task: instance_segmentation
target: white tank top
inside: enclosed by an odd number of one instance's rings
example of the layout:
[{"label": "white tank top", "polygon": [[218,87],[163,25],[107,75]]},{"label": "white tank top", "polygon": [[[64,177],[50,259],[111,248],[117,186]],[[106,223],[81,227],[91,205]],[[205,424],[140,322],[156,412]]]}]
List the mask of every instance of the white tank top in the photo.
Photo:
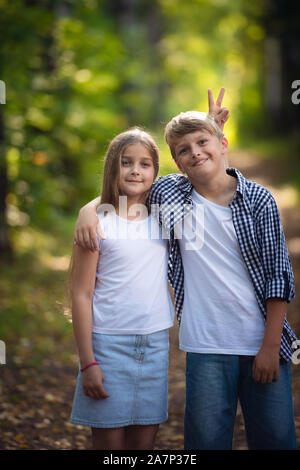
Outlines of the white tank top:
[{"label": "white tank top", "polygon": [[167,272],[168,264],[167,240],[162,239],[159,227],[155,218],[151,216],[142,220],[133,221],[122,218],[113,213],[109,213],[105,216],[99,215],[99,220],[106,239],[98,241],[100,254],[97,267],[95,288],[93,299],[93,319],[92,332],[107,334],[150,334],[171,327],[173,323],[174,311],[168,288]]}]

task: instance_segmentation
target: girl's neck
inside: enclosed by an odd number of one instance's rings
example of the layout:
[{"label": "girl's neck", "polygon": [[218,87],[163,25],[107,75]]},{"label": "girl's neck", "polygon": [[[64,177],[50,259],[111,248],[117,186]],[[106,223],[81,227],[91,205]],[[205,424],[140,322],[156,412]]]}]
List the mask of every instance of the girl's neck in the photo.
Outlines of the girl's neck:
[{"label": "girl's neck", "polygon": [[147,197],[146,195],[135,197],[131,197],[124,195],[119,199],[119,205],[116,209],[116,214],[123,218],[130,220],[143,219],[148,218],[148,210],[146,205],[146,201]]}]

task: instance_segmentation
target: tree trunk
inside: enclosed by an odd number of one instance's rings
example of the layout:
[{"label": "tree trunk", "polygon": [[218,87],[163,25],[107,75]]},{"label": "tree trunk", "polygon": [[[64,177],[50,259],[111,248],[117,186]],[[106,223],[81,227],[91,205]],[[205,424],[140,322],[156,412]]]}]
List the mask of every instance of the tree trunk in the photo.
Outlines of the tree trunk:
[{"label": "tree trunk", "polygon": [[298,133],[300,122],[299,106],[292,103],[292,84],[294,80],[300,79],[300,53],[299,24],[300,6],[298,2],[293,3],[280,0],[273,0],[272,2],[268,2],[265,13],[265,23],[267,35],[265,42],[265,65],[265,81],[266,113],[270,119],[271,131],[274,133]]},{"label": "tree trunk", "polygon": [[8,184],[7,167],[5,151],[4,114],[3,105],[0,105],[0,259],[11,259],[13,254],[12,247],[10,242],[7,222],[6,215],[7,206],[6,205],[6,198],[8,191]]},{"label": "tree trunk", "polygon": [[151,69],[156,70],[156,80],[151,90],[151,94],[152,98],[151,103],[151,125],[156,127],[159,123],[164,122],[166,116],[165,109],[166,95],[168,91],[169,85],[162,72],[164,59],[158,46],[163,35],[164,21],[160,7],[157,1],[148,2],[149,4],[146,21],[148,41],[152,51],[149,60]]},{"label": "tree trunk", "polygon": [[[106,5],[108,14],[114,19],[119,31],[128,50],[134,58],[136,49],[142,45],[137,43],[135,37],[130,34],[131,30],[139,29],[141,23],[145,34],[145,42],[146,50],[152,50],[146,60],[148,70],[155,71],[156,79],[148,88],[144,88],[144,93],[148,93],[151,98],[149,105],[149,116],[147,125],[155,126],[164,120],[165,116],[164,106],[166,93],[168,86],[161,72],[163,68],[162,57],[158,47],[159,42],[162,36],[163,18],[159,4],[156,0],[149,2],[146,0],[116,0],[113,2],[107,0]],[[136,125],[137,113],[136,106],[127,103],[124,110],[128,119],[128,126]],[[120,90],[120,95],[125,94],[133,90],[136,85],[134,81],[126,79],[122,83]]]}]

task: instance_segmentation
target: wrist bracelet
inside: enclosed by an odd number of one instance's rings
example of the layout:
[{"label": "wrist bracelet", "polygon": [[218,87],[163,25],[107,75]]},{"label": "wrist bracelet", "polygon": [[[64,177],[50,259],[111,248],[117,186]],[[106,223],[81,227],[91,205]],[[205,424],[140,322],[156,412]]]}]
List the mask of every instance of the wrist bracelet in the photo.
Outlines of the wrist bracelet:
[{"label": "wrist bracelet", "polygon": [[90,366],[97,365],[100,363],[98,362],[93,362],[88,364],[79,370],[81,371],[79,372],[82,372],[86,369],[90,367]]}]

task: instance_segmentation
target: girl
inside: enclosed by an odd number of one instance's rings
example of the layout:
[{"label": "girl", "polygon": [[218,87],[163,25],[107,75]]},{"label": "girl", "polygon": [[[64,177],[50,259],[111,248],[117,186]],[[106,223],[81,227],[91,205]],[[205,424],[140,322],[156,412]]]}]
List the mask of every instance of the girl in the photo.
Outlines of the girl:
[{"label": "girl", "polygon": [[[145,203],[151,186],[158,173],[159,159],[157,146],[151,136],[138,128],[133,128],[115,137],[110,144],[106,155],[101,200],[102,215],[98,215],[106,239],[98,239],[99,251],[88,251],[78,245],[74,245],[71,293],[73,327],[79,354],[80,366],[71,416],[72,423],[90,426],[92,430],[93,449],[152,449],[159,424],[167,420],[168,384],[168,329],[173,323],[173,306],[168,292],[167,275],[167,241],[163,240],[155,217],[147,216]],[[137,210],[142,217],[137,218]]]}]

